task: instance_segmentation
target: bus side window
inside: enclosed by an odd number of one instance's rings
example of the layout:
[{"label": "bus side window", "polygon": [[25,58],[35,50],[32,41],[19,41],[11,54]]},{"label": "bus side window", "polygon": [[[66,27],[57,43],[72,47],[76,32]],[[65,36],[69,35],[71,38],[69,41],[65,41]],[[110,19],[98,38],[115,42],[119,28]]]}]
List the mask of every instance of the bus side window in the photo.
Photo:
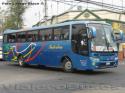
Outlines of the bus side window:
[{"label": "bus side window", "polygon": [[54,39],[55,41],[62,40],[68,40],[69,38],[69,26],[60,26],[62,27],[54,28]]},{"label": "bus side window", "polygon": [[17,32],[18,37],[18,41],[19,43],[26,42],[27,39],[26,38],[27,34],[26,36],[26,32],[19,32],[18,34]]},{"label": "bus side window", "polygon": [[13,43],[16,42],[16,34],[9,34],[8,37],[8,41],[9,43]]},{"label": "bus side window", "polygon": [[54,40],[56,41],[61,40],[61,29],[62,31],[61,27],[57,27],[59,28],[54,28]]},{"label": "bus side window", "polygon": [[88,45],[87,32],[86,28],[84,24],[74,24],[72,27],[72,48],[74,52],[87,56],[88,54]]},{"label": "bus side window", "polygon": [[42,31],[44,30],[40,30],[39,33],[39,37],[38,35],[39,41],[42,41],[42,34],[43,36]]},{"label": "bus side window", "polygon": [[4,35],[3,40],[4,43],[8,43],[8,37],[7,39],[8,35]]},{"label": "bus side window", "polygon": [[29,31],[31,32],[27,32],[27,42],[33,42],[33,32]]},{"label": "bus side window", "polygon": [[52,37],[53,33],[52,35],[52,29],[45,29],[45,33],[44,37],[46,41],[50,41],[53,40],[53,35]]},{"label": "bus side window", "polygon": [[45,41],[45,30],[43,29],[39,31],[39,41]]},{"label": "bus side window", "polygon": [[37,42],[38,40],[38,31],[36,30],[37,31],[32,31],[32,40],[33,42]]},{"label": "bus side window", "polygon": [[69,26],[64,26],[63,28],[62,26],[61,37],[62,35],[62,40],[68,40],[69,38],[69,32],[70,30]]}]

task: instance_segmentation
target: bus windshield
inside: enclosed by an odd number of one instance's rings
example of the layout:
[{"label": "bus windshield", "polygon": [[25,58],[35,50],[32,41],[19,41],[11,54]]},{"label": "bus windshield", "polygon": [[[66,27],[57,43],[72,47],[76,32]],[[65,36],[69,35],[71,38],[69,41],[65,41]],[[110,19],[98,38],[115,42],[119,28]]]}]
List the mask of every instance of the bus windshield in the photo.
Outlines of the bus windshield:
[{"label": "bus windshield", "polygon": [[97,37],[92,39],[91,44],[91,51],[118,51],[116,43],[114,42],[114,38],[112,30],[112,27],[110,25],[100,24],[89,24],[89,26],[92,26],[96,28],[97,32]]}]

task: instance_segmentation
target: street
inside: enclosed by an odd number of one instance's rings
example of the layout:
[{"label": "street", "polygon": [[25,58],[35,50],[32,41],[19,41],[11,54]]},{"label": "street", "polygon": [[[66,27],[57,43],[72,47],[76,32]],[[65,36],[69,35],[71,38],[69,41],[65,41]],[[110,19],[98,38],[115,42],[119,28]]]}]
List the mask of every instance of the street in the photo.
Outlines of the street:
[{"label": "street", "polygon": [[0,93],[92,93],[90,92],[97,93],[108,93],[106,92],[115,93],[123,93],[125,89],[125,64],[120,64],[118,68],[109,69],[94,71],[95,72],[77,71],[73,73],[66,73],[60,70],[61,69],[47,68],[42,68],[34,66],[26,67],[19,67],[18,65],[8,64],[4,63],[6,62],[0,62]]}]

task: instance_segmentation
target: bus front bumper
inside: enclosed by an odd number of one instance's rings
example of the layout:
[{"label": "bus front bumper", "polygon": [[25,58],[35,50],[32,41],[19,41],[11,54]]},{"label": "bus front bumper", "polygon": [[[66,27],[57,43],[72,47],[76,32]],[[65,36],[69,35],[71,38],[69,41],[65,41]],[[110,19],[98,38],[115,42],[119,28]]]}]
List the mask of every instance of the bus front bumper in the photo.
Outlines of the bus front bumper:
[{"label": "bus front bumper", "polygon": [[101,59],[99,58],[90,57],[91,66],[95,69],[111,68],[116,67],[117,67],[118,63],[118,58],[116,57],[113,58],[113,60],[109,60],[107,59],[103,60],[99,60]]},{"label": "bus front bumper", "polygon": [[114,61],[106,61],[104,62],[105,61],[96,63],[95,62],[95,66],[93,63],[93,67],[96,69],[102,69],[109,68],[113,68],[118,66],[118,62]]}]

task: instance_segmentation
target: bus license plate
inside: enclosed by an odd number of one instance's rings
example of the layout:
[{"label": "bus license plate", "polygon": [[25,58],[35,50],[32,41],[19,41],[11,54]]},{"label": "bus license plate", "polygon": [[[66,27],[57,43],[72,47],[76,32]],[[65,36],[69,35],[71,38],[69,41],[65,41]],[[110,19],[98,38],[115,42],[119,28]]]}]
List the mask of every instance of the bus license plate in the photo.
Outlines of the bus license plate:
[{"label": "bus license plate", "polygon": [[110,62],[107,62],[106,65],[110,65]]}]

